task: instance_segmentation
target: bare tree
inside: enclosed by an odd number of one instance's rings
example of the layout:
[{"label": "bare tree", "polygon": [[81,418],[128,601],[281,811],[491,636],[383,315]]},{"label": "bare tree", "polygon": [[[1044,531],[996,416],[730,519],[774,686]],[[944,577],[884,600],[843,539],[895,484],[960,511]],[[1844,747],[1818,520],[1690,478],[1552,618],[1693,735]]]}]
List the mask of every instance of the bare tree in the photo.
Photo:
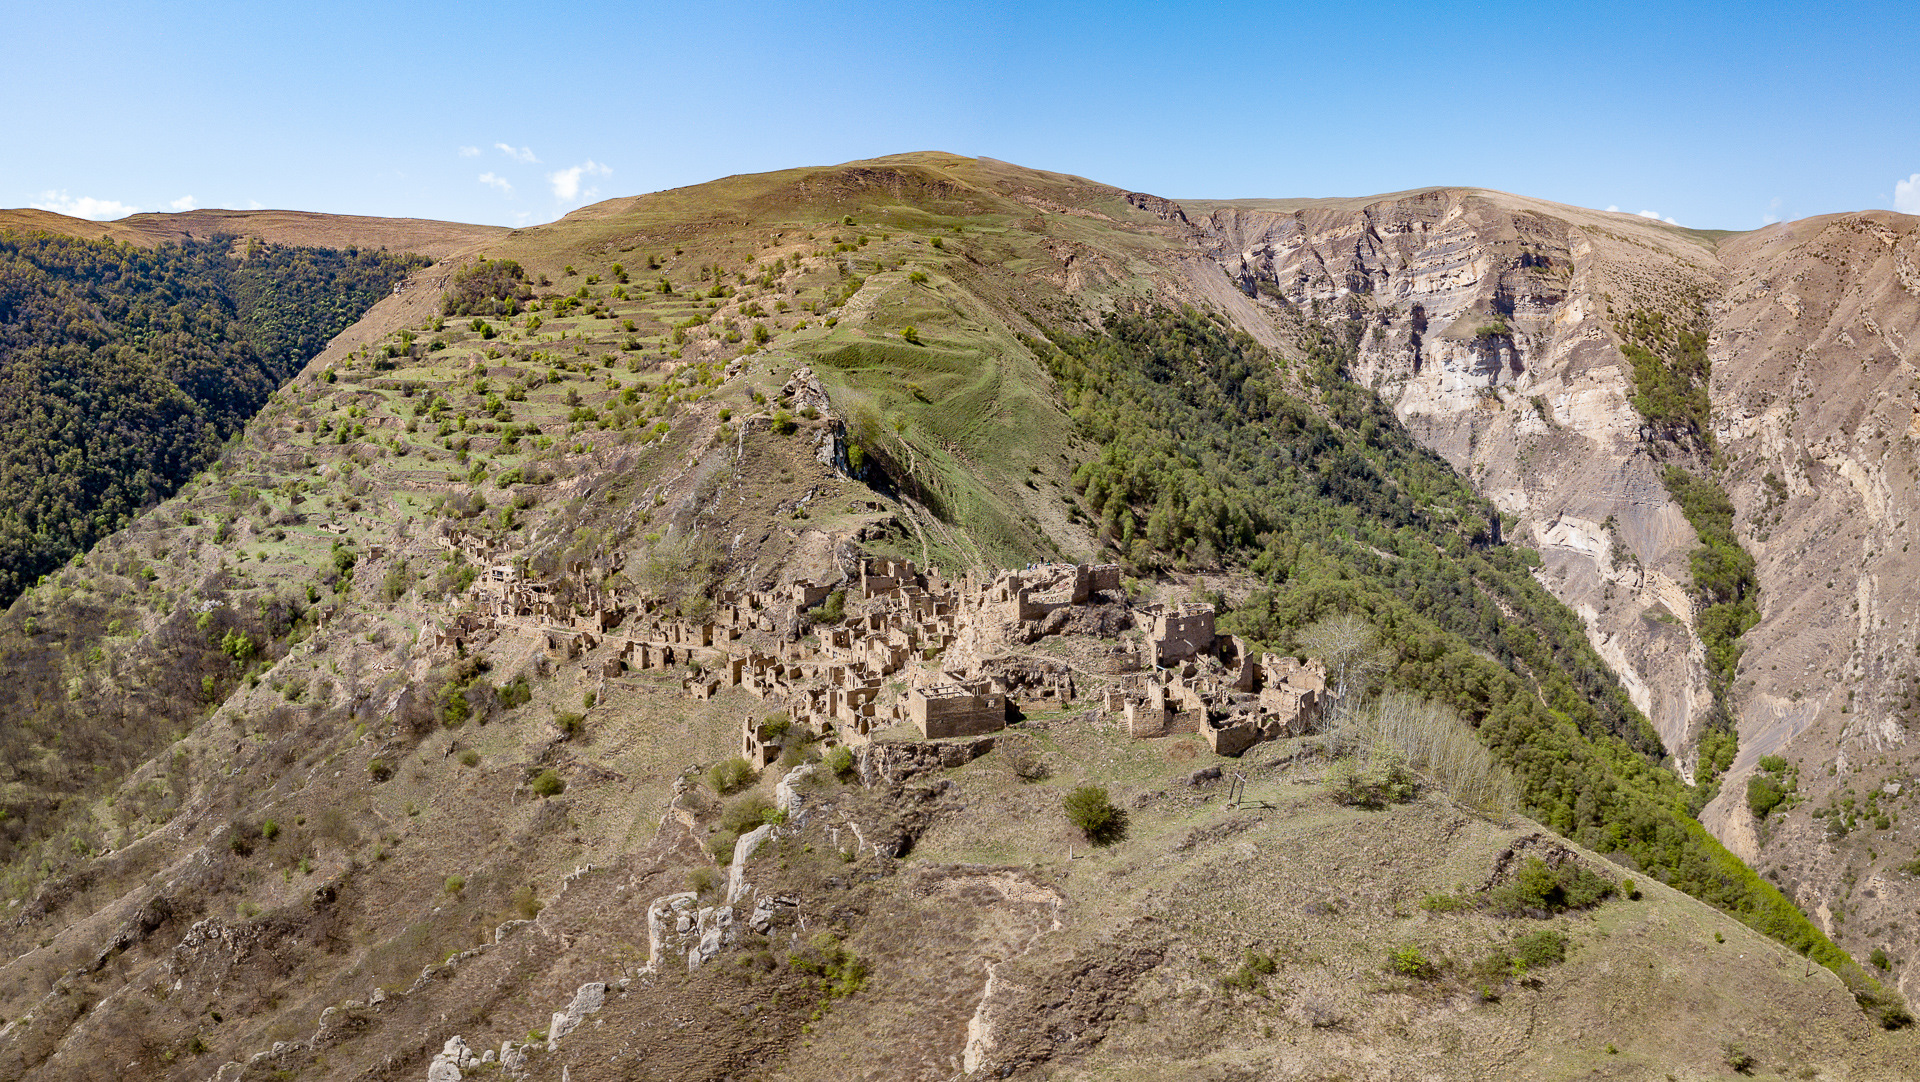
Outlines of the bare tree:
[{"label": "bare tree", "polygon": [[1386,669],[1390,652],[1380,645],[1376,631],[1365,619],[1351,613],[1340,613],[1320,620],[1299,632],[1295,639],[1308,656],[1321,659],[1327,666],[1331,685],[1328,715],[1330,721],[1337,729],[1347,720],[1375,677]]}]

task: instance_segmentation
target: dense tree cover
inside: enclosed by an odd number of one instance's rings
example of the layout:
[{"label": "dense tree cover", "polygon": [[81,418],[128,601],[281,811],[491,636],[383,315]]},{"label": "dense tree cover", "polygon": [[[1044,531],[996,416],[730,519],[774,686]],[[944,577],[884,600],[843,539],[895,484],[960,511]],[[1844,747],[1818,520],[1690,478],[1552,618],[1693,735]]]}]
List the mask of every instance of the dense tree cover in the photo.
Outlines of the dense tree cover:
[{"label": "dense tree cover", "polygon": [[516,261],[503,259],[492,260],[482,259],[454,272],[442,297],[441,311],[444,316],[512,316],[518,312],[521,303],[531,298],[532,294],[525,271]]},{"label": "dense tree cover", "polygon": [[1704,446],[1711,446],[1709,382],[1710,375],[1706,333],[1702,326],[1682,326],[1658,310],[1636,309],[1629,312],[1617,329],[1624,340],[1621,349],[1631,367],[1634,389],[1631,402],[1660,438]]},{"label": "dense tree cover", "polygon": [[1241,563],[1268,585],[1222,619],[1222,627],[1287,652],[1298,651],[1296,633],[1333,612],[1355,612],[1376,626],[1389,653],[1387,679],[1458,709],[1516,778],[1528,813],[1570,837],[1715,905],[1823,963],[1864,980],[1850,960],[1775,889],[1726,851],[1687,813],[1689,791],[1660,761],[1658,738],[1586,641],[1582,627],[1529,573],[1538,557],[1500,542],[1497,515],[1445,462],[1418,445],[1379,398],[1344,378],[1359,328],[1315,329],[1303,343],[1307,364],[1288,366],[1246,337],[1190,310],[1117,313],[1097,335],[1031,343],[1045,360],[1077,422],[1102,451],[1074,476],[1103,532],[1135,565]]},{"label": "dense tree cover", "polygon": [[10,602],[26,586],[165,496],[205,463],[287,377],[423,260],[379,251],[287,247],[224,237],[151,248],[43,234],[0,233],[0,448],[0,603]]}]

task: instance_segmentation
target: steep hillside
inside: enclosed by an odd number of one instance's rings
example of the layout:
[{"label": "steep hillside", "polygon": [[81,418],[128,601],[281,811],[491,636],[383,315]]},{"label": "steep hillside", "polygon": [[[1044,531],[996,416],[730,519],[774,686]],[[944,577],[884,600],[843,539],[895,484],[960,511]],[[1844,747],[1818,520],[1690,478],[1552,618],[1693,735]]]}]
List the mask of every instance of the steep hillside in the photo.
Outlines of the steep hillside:
[{"label": "steep hillside", "polygon": [[[985,160],[926,154],[745,177],[598,205],[418,270],[282,388],[199,480],[25,594],[0,621],[7,719],[90,718],[94,725],[21,724],[8,766],[0,1074],[10,1077],[563,1077],[1086,1075],[1398,1075],[1409,1061],[1436,1077],[1700,1074],[1898,1079],[1917,1051],[1904,1007],[1684,814],[1694,794],[1661,758],[1687,761],[1716,688],[1694,630],[1694,528],[1668,493],[1665,465],[1711,471],[1707,440],[1631,378],[1620,349],[1630,313],[1709,303],[1727,271],[1704,241],[1666,227],[1487,193],[1439,189],[1378,201],[1198,207]],[[1289,654],[1331,659],[1345,704],[1235,758],[1216,756],[1195,717],[1138,728],[1152,680],[1215,688]],[[1427,696],[1421,724],[1459,737],[1503,800],[1467,799],[1438,763],[1363,740],[1362,689],[1378,682]],[[926,742],[905,722],[930,690],[991,676],[1016,705],[1005,733]],[[1222,659],[1155,669],[1154,607],[1207,601],[1241,638]],[[1039,605],[1000,569],[1054,559],[1124,562],[1083,598]],[[1066,821],[1062,799],[1083,783],[1106,788],[1123,814],[1095,847]]]},{"label": "steep hillside", "polygon": [[[1862,955],[1881,948],[1913,988],[1920,934],[1910,917],[1920,901],[1920,836],[1904,823],[1920,773],[1911,739],[1920,716],[1920,637],[1910,525],[1916,498],[1916,332],[1920,321],[1920,220],[1883,212],[1811,218],[1733,239],[1720,252],[1732,275],[1713,322],[1714,399],[1731,492],[1765,589],[1765,619],[1748,635],[1740,710],[1742,746],[1732,785],[1708,812],[1715,829],[1760,866],[1771,867],[1822,920]],[[1793,791],[1761,819],[1748,808],[1747,785],[1786,781]],[[1763,769],[1765,756],[1784,757],[1788,768]]]}]

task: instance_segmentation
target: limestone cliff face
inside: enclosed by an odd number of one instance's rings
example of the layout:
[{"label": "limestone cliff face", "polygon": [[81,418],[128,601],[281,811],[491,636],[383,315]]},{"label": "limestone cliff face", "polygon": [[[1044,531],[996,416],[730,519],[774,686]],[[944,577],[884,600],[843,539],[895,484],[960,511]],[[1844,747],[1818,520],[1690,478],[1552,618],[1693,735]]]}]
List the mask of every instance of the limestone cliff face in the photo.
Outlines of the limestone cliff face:
[{"label": "limestone cliff face", "polygon": [[1659,464],[1648,455],[1609,315],[1610,309],[1713,294],[1722,271],[1706,248],[1680,232],[1633,216],[1578,210],[1491,192],[1441,188],[1374,200],[1323,200],[1293,204],[1219,206],[1203,217],[1186,208],[1209,255],[1263,304],[1323,320],[1348,320],[1359,341],[1354,377],[1380,391],[1421,439],[1472,478],[1544,556],[1544,581],[1584,619],[1592,640],[1686,767],[1693,724],[1710,704],[1701,651],[1690,630],[1686,559],[1695,536],[1659,481]]}]

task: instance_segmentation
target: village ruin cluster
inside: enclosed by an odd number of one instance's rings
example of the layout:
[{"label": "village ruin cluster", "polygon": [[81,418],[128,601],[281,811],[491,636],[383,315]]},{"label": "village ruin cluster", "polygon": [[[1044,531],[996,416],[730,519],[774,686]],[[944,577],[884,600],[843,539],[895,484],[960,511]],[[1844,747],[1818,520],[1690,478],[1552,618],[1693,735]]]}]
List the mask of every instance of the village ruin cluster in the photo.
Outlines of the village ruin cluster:
[{"label": "village ruin cluster", "polygon": [[[771,590],[721,592],[697,619],[636,590],[577,583],[565,593],[507,563],[491,563],[475,585],[480,601],[437,631],[436,647],[458,651],[476,634],[513,628],[542,635],[547,664],[578,664],[600,684],[631,677],[676,678],[687,694],[706,700],[725,688],[739,688],[773,705],[742,718],[740,754],[761,769],[797,741],[860,747],[889,730],[887,739],[975,737],[997,732],[1029,711],[1055,711],[1078,703],[1120,721],[1136,739],[1199,733],[1219,754],[1234,755],[1259,742],[1310,731],[1326,706],[1325,668],[1320,662],[1251,651],[1238,636],[1217,633],[1211,605],[1130,606],[1118,565],[1042,564],[992,575],[950,577],[901,559],[859,557],[841,582],[802,581]],[[822,618],[830,602],[839,619]]]}]

